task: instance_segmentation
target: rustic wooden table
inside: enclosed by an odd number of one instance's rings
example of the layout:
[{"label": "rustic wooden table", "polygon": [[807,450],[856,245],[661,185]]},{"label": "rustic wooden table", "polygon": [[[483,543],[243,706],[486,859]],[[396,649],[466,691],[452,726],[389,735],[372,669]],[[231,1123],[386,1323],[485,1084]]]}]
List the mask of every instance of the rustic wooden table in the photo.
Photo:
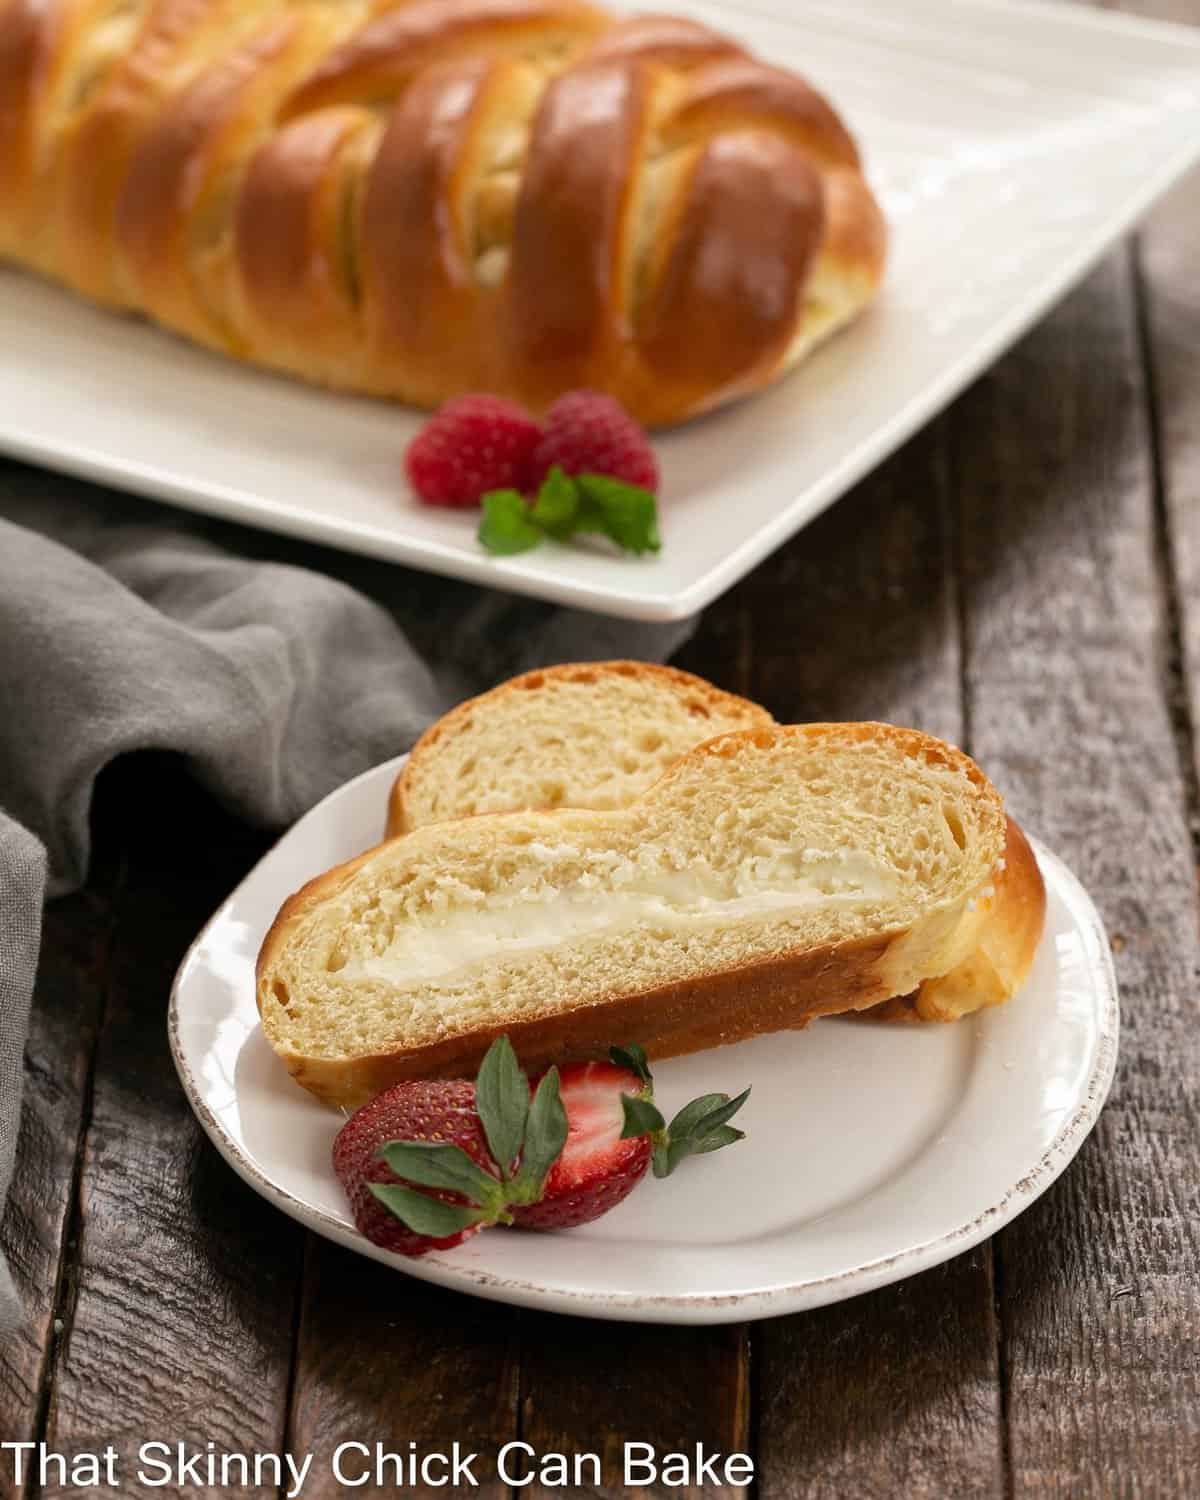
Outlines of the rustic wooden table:
[{"label": "rustic wooden table", "polygon": [[[609,1325],[520,1312],[416,1284],[309,1235],[250,1193],[203,1140],[173,1076],[161,1016],[173,970],[196,929],[267,843],[226,816],[174,764],[144,757],[118,766],[101,781],[94,876],[85,892],[50,907],[29,1070],[24,1146],[3,1236],[33,1318],[0,1359],[0,1441],[42,1437],[61,1450],[131,1449],[156,1436],[239,1451],[330,1450],[344,1438],[433,1451],[457,1441],[488,1453],[518,1435],[540,1450],[613,1452],[623,1439],[753,1452],[760,1500],[794,1497],[1188,1497],[1200,1494],[1200,1191],[1196,720],[1200,700],[1200,180],[1195,176],[1030,336],[929,429],[709,611],[680,663],[763,702],[782,720],[871,716],[916,724],[966,745],[995,775],[1019,818],[1065,856],[1095,896],[1110,927],[1123,997],[1124,1030],[1118,1080],[1100,1125],[1062,1181],[993,1241],[937,1270],[844,1305],[746,1327],[695,1330]],[[1154,9],[1200,20],[1200,4],[1187,0]],[[318,1466],[305,1495],[338,1492]],[[615,1463],[603,1494],[621,1492]]]}]

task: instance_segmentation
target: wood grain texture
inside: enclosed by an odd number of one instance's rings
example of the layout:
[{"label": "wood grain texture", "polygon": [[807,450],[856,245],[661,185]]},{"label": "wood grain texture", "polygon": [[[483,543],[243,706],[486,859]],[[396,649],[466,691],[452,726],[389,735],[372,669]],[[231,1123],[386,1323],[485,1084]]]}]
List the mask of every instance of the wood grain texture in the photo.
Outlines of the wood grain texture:
[{"label": "wood grain texture", "polygon": [[[30,1441],[40,1435],[45,1378],[56,1338],[55,1323],[60,1293],[59,1269],[74,1205],[75,1163],[90,1104],[91,1065],[104,1003],[108,954],[120,877],[118,861],[101,856],[87,891],[50,905],[44,919],[42,951],[27,1048],[23,1108],[16,1167],[0,1234],[0,1249],[12,1270],[27,1317],[0,1357],[0,1433],[5,1440]],[[0,1498],[12,1500],[27,1489],[14,1483],[10,1464],[0,1465]]]},{"label": "wood grain texture", "polygon": [[1096,898],[1114,936],[1125,1018],[1117,1085],[1097,1131],[1063,1180],[1000,1236],[999,1282],[1013,1494],[1047,1500],[1195,1494],[1200,1453],[1200,1372],[1195,1335],[1200,1313],[1196,1224],[1200,1215],[1200,1126],[1195,1089],[1200,1053],[1194,998],[1198,956],[1196,888],[1182,771],[1168,708],[1165,679],[1165,613],[1155,547],[1154,476],[1128,252],[1116,255],[967,396],[955,413],[955,472],[962,519],[972,747],[1008,795],[1017,815],[1065,857]]},{"label": "wood grain texture", "polygon": [[[486,1499],[509,1493],[497,1480],[494,1457],[501,1445],[517,1437],[519,1315],[515,1309],[428,1286],[313,1237],[309,1244],[290,1427],[290,1447],[319,1455],[304,1495],[319,1500],[350,1492],[338,1486],[329,1464],[340,1443],[359,1442],[373,1449],[370,1460],[357,1452],[346,1454],[346,1477],[370,1479],[352,1490],[356,1496],[395,1495],[391,1468],[379,1476],[373,1468],[375,1443],[403,1456],[414,1443],[418,1454],[449,1453],[456,1442],[481,1456],[471,1469],[479,1485],[468,1492]],[[403,1493],[426,1497],[452,1492],[420,1481]]]},{"label": "wood grain texture", "polygon": [[[751,1451],[748,1337],[745,1327],[679,1328],[593,1323],[558,1316],[527,1314],[523,1334],[521,1438],[538,1453],[599,1454],[600,1484],[584,1473],[585,1484],[573,1493],[682,1497],[744,1493],[742,1485],[717,1489],[706,1483],[672,1487],[623,1483],[623,1446],[627,1441],[652,1445],[661,1465],[669,1453],[693,1455],[697,1442],[722,1456]],[[536,1484],[520,1492],[544,1500],[563,1491]],[[638,1190],[651,1193],[652,1180]]]},{"label": "wood grain texture", "polygon": [[[1194,731],[1200,722],[1200,422],[1196,405],[1200,399],[1200,279],[1197,275],[1197,247],[1200,243],[1200,170],[1196,170],[1154,210],[1139,235],[1142,305],[1155,419],[1164,538],[1164,559],[1176,606],[1171,645],[1177,655],[1170,665],[1176,675],[1171,684],[1179,731],[1191,743],[1193,778],[1191,790],[1193,838],[1200,841],[1200,820],[1196,805],[1196,780],[1200,779],[1200,744]],[[1200,25],[1200,0],[1131,0],[1121,8],[1161,19]]]},{"label": "wood grain texture", "polygon": [[[167,996],[175,968],[199,927],[265,843],[221,813],[172,760],[143,756],[121,763],[103,780],[99,796],[120,803],[129,872],[109,961],[109,1007],[97,1050],[92,1115],[82,1162],[79,1235],[66,1268],[74,1294],[62,1311],[66,1325],[52,1374],[46,1440],[68,1454],[114,1445],[128,1466],[142,1441],[163,1440],[236,1452],[275,1451],[282,1444],[299,1270],[301,1231],[242,1184],[203,1139],[180,1090],[168,1052],[165,1021]],[[194,1487],[170,1485],[145,1492],[168,1496],[198,1492]],[[171,819],[142,817],[146,807],[171,807]],[[51,1483],[43,1494],[85,1493],[73,1486]],[[242,1493],[275,1495],[274,1485],[251,1486]]]},{"label": "wood grain texture", "polygon": [[1003,1494],[1001,1414],[990,1249],[985,1245],[927,1273],[853,1301],[764,1325],[758,1346],[762,1469],[758,1493],[762,1496],[870,1500],[940,1500],[944,1497],[997,1497]]},{"label": "wood grain texture", "polygon": [[[765,1500],[817,1497],[892,1500],[892,1496],[999,1496],[1003,1487],[1001,1419],[989,1252],[984,1248],[928,1275],[854,1301],[753,1329],[760,1496]],[[877,718],[912,724],[962,742],[961,665],[945,424],[926,430],[857,490],[768,562],[738,591],[750,612],[753,634],[749,690],[782,719]]]},{"label": "wood grain texture", "polygon": [[760,567],[730,597],[750,614],[750,663],[745,689],[784,722],[865,718],[908,724],[959,743],[963,734],[956,590],[943,419],[923,431],[881,468]]}]

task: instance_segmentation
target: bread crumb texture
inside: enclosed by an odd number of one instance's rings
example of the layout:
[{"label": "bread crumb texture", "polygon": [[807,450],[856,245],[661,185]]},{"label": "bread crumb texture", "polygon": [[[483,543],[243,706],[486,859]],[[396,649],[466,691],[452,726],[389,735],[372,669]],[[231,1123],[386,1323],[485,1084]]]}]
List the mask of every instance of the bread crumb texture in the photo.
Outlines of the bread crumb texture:
[{"label": "bread crumb texture", "polygon": [[649,788],[686,750],[724,733],[773,723],[770,715],[755,703],[721,691],[700,678],[675,669],[627,660],[551,668],[524,674],[447,714],[419,741],[396,784],[388,832],[395,833],[451,818],[526,808],[554,809],[561,806],[605,810],[623,808]]}]

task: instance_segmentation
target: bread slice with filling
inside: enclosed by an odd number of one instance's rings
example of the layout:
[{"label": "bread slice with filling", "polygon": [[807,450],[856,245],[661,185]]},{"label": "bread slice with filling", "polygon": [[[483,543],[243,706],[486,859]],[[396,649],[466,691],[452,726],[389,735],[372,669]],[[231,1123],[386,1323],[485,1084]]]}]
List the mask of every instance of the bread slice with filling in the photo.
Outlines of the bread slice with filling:
[{"label": "bread slice with filling", "polygon": [[[393,837],[429,823],[488,812],[561,806],[606,810],[630,805],[679,755],[719,733],[774,724],[772,716],[757,704],[722,691],[702,678],[668,667],[622,660],[560,666],[526,673],[458,706],[431,727],[417,744],[391,789],[386,833]],[[1006,1000],[1023,981],[1042,929],[1045,902],[1043,886],[1031,848],[1018,826],[1009,819],[1004,867],[996,882],[977,949],[951,973],[924,981],[917,991],[874,1008],[873,1019],[951,1021]]]},{"label": "bread slice with filling", "polygon": [[528,672],[458,706],[433,725],[416,744],[393,787],[388,813],[387,834],[392,837],[428,823],[482,813],[562,806],[610,811],[627,805],[650,786],[681,754],[722,733],[773,724],[772,716],[756,704],[720,690],[703,679],[677,669],[635,661],[620,660],[566,665]]},{"label": "bread slice with filling", "polygon": [[[329,1102],[352,1107],[404,1077],[470,1074],[495,1036],[506,1032],[529,1069],[566,1057],[602,1056],[610,1044],[638,1042],[653,1056],[669,1056],[805,1024],[816,1015],[863,1009],[914,992],[975,956],[1007,865],[1008,824],[998,792],[964,753],[921,733],[874,723],[759,727],[722,736],[689,751],[631,805],[611,811],[568,809],[491,814],[421,827],[317,878],[286,902],[263,944],[258,963],[258,1001],[266,1037],[300,1083]],[[1024,972],[1037,941],[1029,929],[1020,939],[1030,949],[1007,972]],[[1019,878],[1039,880],[1033,862]]]}]

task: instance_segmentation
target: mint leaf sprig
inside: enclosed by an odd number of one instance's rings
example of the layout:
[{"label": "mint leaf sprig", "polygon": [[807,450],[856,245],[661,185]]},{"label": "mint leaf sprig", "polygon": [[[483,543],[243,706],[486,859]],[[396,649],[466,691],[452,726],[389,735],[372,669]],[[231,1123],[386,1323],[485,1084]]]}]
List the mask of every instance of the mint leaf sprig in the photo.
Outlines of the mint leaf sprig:
[{"label": "mint leaf sprig", "polygon": [[484,548],[495,555],[516,555],[537,546],[547,537],[562,543],[581,533],[604,534],[624,550],[637,555],[661,550],[656,497],[649,491],[605,475],[586,473],[570,477],[557,465],[550,470],[531,505],[515,488],[492,491],[483,496],[478,539]]}]

